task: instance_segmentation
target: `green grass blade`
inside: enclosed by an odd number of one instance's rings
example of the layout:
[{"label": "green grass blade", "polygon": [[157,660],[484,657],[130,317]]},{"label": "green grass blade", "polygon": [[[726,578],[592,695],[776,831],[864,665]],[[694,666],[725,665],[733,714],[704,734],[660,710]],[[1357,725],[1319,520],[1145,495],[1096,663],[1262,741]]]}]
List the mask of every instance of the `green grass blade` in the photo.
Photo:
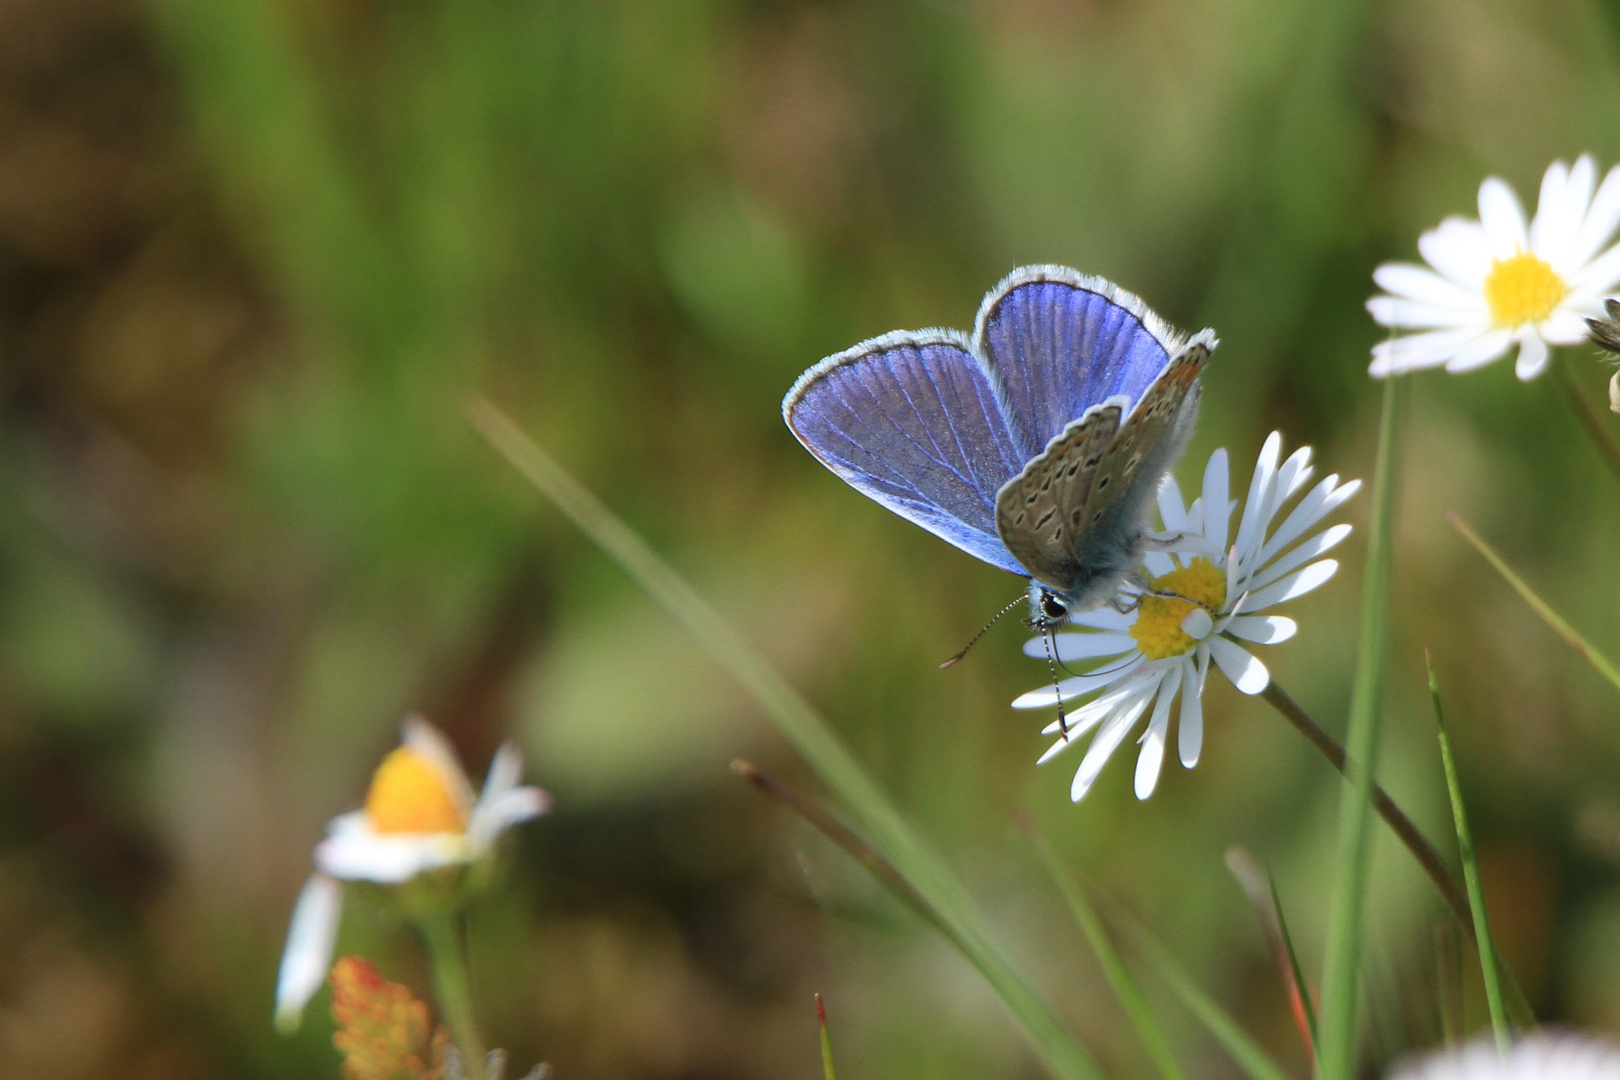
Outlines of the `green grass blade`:
[{"label": "green grass blade", "polygon": [[1448,511],[1446,517],[1458,531],[1493,567],[1558,636],[1562,638],[1605,679],[1620,691],[1620,669],[1582,636],[1544,600],[1455,512]]},{"label": "green grass blade", "polygon": [[1225,853],[1226,864],[1254,910],[1278,968],[1303,1044],[1314,1063],[1317,1039],[1313,1002],[1284,920],[1280,900],[1274,879],[1245,848],[1234,846]]},{"label": "green grass blade", "polygon": [[1459,851],[1473,918],[1477,947],[1495,1039],[1499,1050],[1506,1057],[1511,1041],[1511,1030],[1504,1000],[1500,968],[1489,924],[1481,881],[1456,767],[1443,715],[1437,679],[1432,662],[1426,650],[1425,658],[1444,770],[1457,834]]},{"label": "green grass blade", "polygon": [[714,661],[754,696],[776,727],[853,816],[892,865],[952,930],[951,939],[998,993],[1051,1073],[1066,1080],[1098,1080],[1101,1071],[992,937],[981,913],[941,857],[920,839],[823,718],[732,628],[711,605],[643,540],[491,403],[477,398],[468,405],[469,419],[494,447],[661,604],[688,630]]},{"label": "green grass blade", "polygon": [[837,1080],[825,1007],[822,997],[818,992],[815,997],[818,1020],[820,1049],[823,1067],[824,1080]]},{"label": "green grass blade", "polygon": [[1165,1080],[1185,1080],[1172,1050],[1145,999],[1138,984],[1125,966],[1106,929],[1078,883],[1066,869],[1045,839],[1027,818],[1020,817],[1020,826],[1038,858],[1085,935],[1098,959],[1113,990],[1132,1022],[1147,1051]]},{"label": "green grass blade", "polygon": [[1111,918],[1130,938],[1133,949],[1158,975],[1165,984],[1204,1025],[1251,1080],[1290,1080],[1287,1073],[1247,1034],[1232,1016],[1204,991],[1172,955],[1148,930],[1133,919],[1111,913]]},{"label": "green grass blade", "polygon": [[1268,881],[1279,932],[1304,1014],[1306,1027],[1310,1038],[1310,1048],[1314,1059],[1318,1037],[1317,1019],[1312,997],[1301,966],[1282,907],[1274,878],[1268,873]]},{"label": "green grass blade", "polygon": [[1356,1056],[1358,987],[1371,833],[1371,782],[1377,746],[1384,667],[1398,432],[1406,379],[1396,376],[1385,381],[1373,494],[1357,663],[1351,699],[1347,747],[1347,769],[1339,816],[1335,890],[1330,916],[1319,1020],[1319,1075],[1322,1080],[1351,1080]]}]

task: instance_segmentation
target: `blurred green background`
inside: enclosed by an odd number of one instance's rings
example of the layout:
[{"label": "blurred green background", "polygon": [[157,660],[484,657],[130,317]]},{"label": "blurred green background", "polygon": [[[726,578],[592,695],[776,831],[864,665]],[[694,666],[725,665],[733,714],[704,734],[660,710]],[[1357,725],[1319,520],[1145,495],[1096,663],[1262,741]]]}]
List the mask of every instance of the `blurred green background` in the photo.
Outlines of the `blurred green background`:
[{"label": "blurred green background", "polygon": [[[1301,1075],[1306,1066],[1258,926],[1221,860],[1238,843],[1271,866],[1313,978],[1325,926],[1337,785],[1324,763],[1264,705],[1211,680],[1204,760],[1135,801],[1129,747],[1080,807],[1066,800],[1073,757],[1036,770],[1039,719],[1006,704],[1046,678],[1009,621],[953,671],[935,670],[1019,585],[862,499],[799,449],[779,419],[780,395],[817,358],[889,329],[969,324],[983,291],[1018,263],[1065,262],[1133,289],[1176,325],[1220,332],[1186,482],[1219,444],[1245,476],[1267,431],[1316,446],[1323,471],[1368,475],[1376,424],[1368,276],[1498,173],[1531,198],[1553,157],[1620,160],[1620,5],[1580,2],[1187,0],[712,0],[5,0],[0,18],[0,1076],[30,1078],[336,1077],[324,994],[295,1040],[271,1035],[272,989],[286,918],[326,819],[357,804],[404,711],[420,709],[446,730],[478,774],[502,737],[518,739],[558,809],[520,832],[506,881],[471,920],[478,995],[493,1042],[574,1078],[818,1077],[811,991],[826,996],[845,1077],[1039,1077],[1039,1066],[978,975],[835,850],[726,771],[740,753],[810,791],[815,786],[751,705],[671,623],[469,431],[459,409],[470,390],[487,393],[667,553],[820,705],[921,828],[948,852],[1014,949],[1113,1076],[1150,1068],[1062,908],[1010,827],[1013,807],[1028,807],[1075,868],[1140,914],[1269,1048]],[[1393,664],[1380,776],[1446,851],[1452,848],[1420,657],[1431,647],[1446,691],[1499,939],[1543,1016],[1620,1034],[1620,703],[1462,543],[1441,515],[1459,509],[1601,647],[1620,652],[1620,495],[1550,379],[1526,387],[1504,362],[1465,378],[1416,377],[1404,449]],[[1368,1061],[1437,1041],[1437,898],[1385,832],[1375,866]],[[1295,606],[1302,633],[1264,658],[1291,693],[1342,732],[1359,591],[1359,533],[1336,582]],[[341,943],[425,992],[421,959],[407,932],[351,904]],[[1238,1075],[1209,1037],[1148,982],[1193,1075]],[[1607,371],[1582,347],[1570,359],[1594,401]],[[1470,1024],[1485,1020],[1476,979],[1467,987]]]}]

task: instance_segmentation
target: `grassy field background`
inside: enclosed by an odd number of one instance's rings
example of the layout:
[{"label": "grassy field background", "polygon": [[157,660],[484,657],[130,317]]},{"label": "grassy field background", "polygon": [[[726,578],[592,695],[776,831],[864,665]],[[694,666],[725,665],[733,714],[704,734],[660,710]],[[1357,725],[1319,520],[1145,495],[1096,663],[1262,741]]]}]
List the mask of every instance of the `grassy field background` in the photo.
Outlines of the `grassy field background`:
[{"label": "grassy field background", "polygon": [[[860,497],[810,459],[780,422],[781,394],[816,359],[888,329],[970,325],[981,295],[1015,264],[1059,262],[1117,280],[1178,326],[1220,333],[1184,483],[1223,445],[1244,477],[1268,431],[1316,448],[1321,471],[1370,475],[1379,389],[1368,377],[1370,273],[1500,174],[1531,202],[1547,162],[1590,151],[1604,168],[1620,160],[1620,8],[1611,3],[956,0],[684,3],[671,0],[10,0],[0,23],[0,1074],[28,1078],[336,1077],[323,996],[294,1040],[271,1033],[271,998],[286,919],[326,819],[354,806],[407,709],[443,726],[477,774],[503,737],[517,740],[557,810],[521,831],[502,886],[472,913],[478,1000],[493,1042],[570,1080],[818,1077],[812,991],[825,995],[845,1077],[1036,1077],[1041,1070],[977,974],[841,854],[727,771],[739,753],[811,792],[815,784],[737,687],[469,429],[460,409],[475,390],[507,410],[693,579],[828,716],[923,832],[947,852],[1012,947],[1112,1077],[1151,1070],[1065,910],[1011,826],[1023,806],[1077,871],[1138,914],[1277,1057],[1303,1076],[1306,1064],[1258,924],[1221,860],[1237,844],[1271,867],[1312,979],[1326,928],[1338,786],[1324,763],[1264,705],[1211,680],[1204,759],[1138,804],[1124,754],[1079,807],[1067,802],[1071,759],[1036,769],[1039,724],[1007,703],[1046,678],[1008,622],[950,672],[936,670],[1019,586]],[[1620,653],[1620,492],[1551,379],[1521,385],[1506,361],[1465,377],[1414,377],[1400,470],[1392,660],[1379,777],[1447,853],[1453,846],[1421,655],[1434,652],[1500,944],[1542,1017],[1620,1033],[1620,698],[1545,628],[1444,521],[1464,515],[1600,648]],[[1404,852],[1381,833],[1374,864],[1367,1059],[1438,1042],[1437,899]],[[1364,545],[1358,530],[1335,582],[1296,605],[1302,633],[1265,656],[1278,680],[1336,733],[1345,725]],[[351,906],[340,945],[425,991],[421,956],[402,928]],[[1239,1075],[1204,1031],[1149,979],[1149,995],[1196,1076]],[[1594,403],[1609,370],[1583,345],[1563,358]],[[1468,1026],[1486,1022],[1477,976],[1469,976]]]}]

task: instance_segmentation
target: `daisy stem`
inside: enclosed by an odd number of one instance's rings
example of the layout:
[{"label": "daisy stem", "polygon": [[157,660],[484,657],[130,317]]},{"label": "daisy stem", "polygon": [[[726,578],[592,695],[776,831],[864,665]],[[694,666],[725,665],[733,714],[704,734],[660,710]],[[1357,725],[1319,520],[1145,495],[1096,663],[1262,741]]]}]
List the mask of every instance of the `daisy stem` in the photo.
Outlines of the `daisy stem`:
[{"label": "daisy stem", "polygon": [[461,939],[459,919],[456,915],[431,914],[420,916],[416,924],[427,951],[437,1003],[462,1060],[464,1074],[470,1080],[484,1080],[485,1046],[477,1025],[471,999],[469,974]]},{"label": "daisy stem", "polygon": [[[1370,787],[1373,807],[1412,854],[1435,885],[1463,928],[1471,933],[1472,923],[1467,896],[1437,851],[1381,786],[1374,781]],[[1301,732],[1314,747],[1343,775],[1348,775],[1346,749],[1273,680],[1260,695]]]},{"label": "daisy stem", "polygon": [[[1410,852],[1439,891],[1457,924],[1472,943],[1477,942],[1468,894],[1447,866],[1444,860],[1416,826],[1377,782],[1370,784],[1371,805]],[[1341,775],[1348,776],[1346,749],[1273,680],[1260,695],[1301,732]],[[1512,1007],[1521,1023],[1534,1024],[1534,1016],[1520,986],[1505,962],[1498,958]]]},{"label": "daisy stem", "polygon": [[1553,366],[1558,380],[1572,409],[1615,477],[1620,481],[1620,445],[1609,430],[1609,423],[1592,404],[1587,395],[1583,393],[1570,369],[1570,360],[1562,356]]}]

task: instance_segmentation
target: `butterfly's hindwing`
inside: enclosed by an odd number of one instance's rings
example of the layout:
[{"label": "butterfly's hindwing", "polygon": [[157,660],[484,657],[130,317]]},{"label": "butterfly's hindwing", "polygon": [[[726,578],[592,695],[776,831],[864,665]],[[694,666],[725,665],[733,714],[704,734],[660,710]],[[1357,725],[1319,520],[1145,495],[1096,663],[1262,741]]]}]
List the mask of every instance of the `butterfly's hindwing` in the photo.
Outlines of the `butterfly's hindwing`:
[{"label": "butterfly's hindwing", "polygon": [[1003,543],[1036,579],[1053,588],[1064,589],[1074,574],[1074,557],[1086,514],[1086,505],[1097,472],[1118,430],[1129,399],[1117,398],[1091,408],[1052,439],[1043,452],[997,492],[996,526]]},{"label": "butterfly's hindwing", "polygon": [[1202,392],[1198,377],[1210,351],[1202,340],[1195,340],[1168,365],[1128,415],[1093,476],[1080,541],[1073,556],[1076,563],[1102,569],[1114,564],[1134,564],[1138,559],[1152,499],[1161,479],[1180,456],[1192,432]]}]

